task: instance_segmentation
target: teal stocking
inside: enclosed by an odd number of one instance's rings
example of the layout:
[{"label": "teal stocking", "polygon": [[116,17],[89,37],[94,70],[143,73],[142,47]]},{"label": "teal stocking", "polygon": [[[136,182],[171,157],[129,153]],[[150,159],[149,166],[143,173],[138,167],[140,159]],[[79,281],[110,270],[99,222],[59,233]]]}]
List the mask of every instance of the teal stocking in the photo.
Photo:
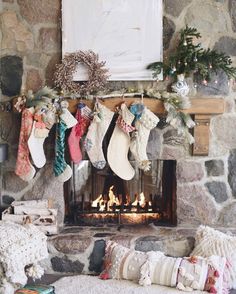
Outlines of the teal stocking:
[{"label": "teal stocking", "polygon": [[64,182],[68,180],[72,175],[72,171],[70,166],[66,163],[64,154],[65,152],[65,134],[67,127],[67,126],[61,119],[57,125],[56,134],[56,155],[53,168],[54,172],[55,175],[60,182]]}]

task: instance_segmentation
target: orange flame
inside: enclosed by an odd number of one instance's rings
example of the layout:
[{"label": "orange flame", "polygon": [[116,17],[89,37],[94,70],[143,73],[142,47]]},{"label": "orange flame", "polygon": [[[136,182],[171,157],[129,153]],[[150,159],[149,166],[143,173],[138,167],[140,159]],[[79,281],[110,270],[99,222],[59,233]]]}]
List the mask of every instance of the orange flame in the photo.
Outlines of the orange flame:
[{"label": "orange flame", "polygon": [[109,196],[108,206],[108,210],[112,210],[112,206],[115,204],[116,205],[120,205],[119,199],[114,195],[113,190],[114,186],[111,186],[109,190],[108,196]]},{"label": "orange flame", "polygon": [[92,200],[92,205],[90,206],[97,208],[99,205],[99,211],[104,211],[105,209],[105,204],[104,202],[103,197],[104,196],[100,195],[93,201]]},{"label": "orange flame", "polygon": [[143,208],[145,207],[146,203],[146,201],[145,196],[143,192],[141,192],[139,196],[137,196],[135,200],[132,204],[132,206],[137,206],[139,202],[139,205]]}]

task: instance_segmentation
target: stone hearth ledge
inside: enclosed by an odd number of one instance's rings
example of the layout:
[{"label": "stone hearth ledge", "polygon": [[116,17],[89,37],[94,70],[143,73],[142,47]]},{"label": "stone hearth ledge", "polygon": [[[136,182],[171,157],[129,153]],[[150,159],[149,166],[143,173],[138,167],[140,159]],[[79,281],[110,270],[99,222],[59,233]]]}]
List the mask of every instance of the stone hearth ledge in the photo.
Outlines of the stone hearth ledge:
[{"label": "stone hearth ledge", "polygon": [[[178,257],[189,256],[194,246],[194,237],[197,227],[189,226],[167,227],[160,227],[151,224],[147,226],[142,225],[132,226],[125,226],[120,228],[116,226],[92,227],[68,226],[63,229],[59,235],[48,237],[49,258],[42,263],[47,274],[96,274],[100,273],[102,269],[103,259],[105,252],[105,241],[112,240],[124,246],[144,252],[151,251],[161,251],[170,256]],[[230,232],[236,235],[236,228],[223,228],[216,227],[223,232]]]}]

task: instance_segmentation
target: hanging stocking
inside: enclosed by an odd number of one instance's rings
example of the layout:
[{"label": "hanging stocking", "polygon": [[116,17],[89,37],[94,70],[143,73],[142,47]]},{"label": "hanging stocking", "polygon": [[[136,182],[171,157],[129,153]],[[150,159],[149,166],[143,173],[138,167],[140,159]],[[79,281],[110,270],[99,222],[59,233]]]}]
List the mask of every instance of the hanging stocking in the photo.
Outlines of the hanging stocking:
[{"label": "hanging stocking", "polygon": [[21,179],[25,181],[29,181],[34,177],[35,173],[35,169],[30,162],[28,145],[27,143],[32,130],[33,122],[33,118],[34,108],[31,108],[27,109],[27,108],[23,110],[22,114],[21,127],[20,134],[18,151],[16,165],[15,172]]},{"label": "hanging stocking", "polygon": [[61,104],[62,108],[62,111],[59,117],[59,123],[57,124],[56,137],[56,156],[54,164],[54,173],[57,178],[60,182],[64,182],[68,180],[69,180],[72,175],[72,170],[70,166],[66,163],[65,158],[65,135],[66,129],[73,127],[77,124],[77,121],[67,108],[69,103],[65,102],[66,103],[62,105],[63,101]]},{"label": "hanging stocking", "polygon": [[46,161],[46,159],[43,147],[44,142],[49,133],[49,129],[47,129],[45,124],[42,120],[42,116],[39,109],[39,112],[34,115],[34,119],[32,131],[28,141],[28,145],[32,159],[34,164],[37,168],[41,168],[45,165]]},{"label": "hanging stocking", "polygon": [[70,166],[66,163],[65,158],[65,134],[67,127],[67,126],[64,121],[61,118],[58,124],[57,123],[56,138],[56,151],[55,149],[56,155],[53,169],[55,175],[60,182],[64,182],[68,180],[72,175],[72,170]]},{"label": "hanging stocking", "polygon": [[93,120],[90,126],[89,127],[87,135],[85,141],[85,148],[87,152],[91,162],[93,166],[99,169],[103,169],[105,167],[106,163],[103,152],[102,147],[102,142],[104,137],[111,122],[114,112],[113,112],[99,102],[96,102],[96,107],[95,105],[96,111]]},{"label": "hanging stocking", "polygon": [[121,178],[125,180],[129,180],[133,178],[135,173],[134,169],[128,160],[128,153],[130,145],[130,134],[135,128],[131,125],[133,120],[135,116],[130,112],[124,102],[121,106],[121,110],[109,143],[107,155],[108,162],[113,172]]},{"label": "hanging stocking", "polygon": [[71,128],[75,126],[77,124],[77,120],[76,119],[70,112],[67,108],[68,107],[64,107],[63,106],[62,111],[60,115],[60,119],[63,120],[67,127],[67,128]]},{"label": "hanging stocking", "polygon": [[135,126],[136,130],[135,135],[131,142],[130,149],[135,159],[138,163],[139,164],[139,168],[145,170],[143,171],[148,171],[150,168],[150,161],[149,161],[147,156],[146,149],[150,132],[150,130],[154,128],[157,124],[159,122],[159,118],[155,115],[148,109],[145,107],[143,111],[140,119],[135,122]]},{"label": "hanging stocking", "polygon": [[82,137],[85,133],[86,132],[91,121],[91,116],[92,112],[89,107],[82,103],[79,103],[78,108],[76,114],[77,123],[72,129],[68,139],[69,148],[71,159],[73,162],[78,164],[82,159],[82,156],[80,146],[80,141]]}]

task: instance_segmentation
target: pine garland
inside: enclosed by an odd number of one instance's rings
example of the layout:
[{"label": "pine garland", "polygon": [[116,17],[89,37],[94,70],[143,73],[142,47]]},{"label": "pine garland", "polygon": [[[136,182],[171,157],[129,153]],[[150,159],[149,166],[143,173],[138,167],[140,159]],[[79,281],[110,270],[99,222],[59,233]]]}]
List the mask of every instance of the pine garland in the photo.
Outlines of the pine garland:
[{"label": "pine garland", "polygon": [[215,50],[207,49],[203,49],[200,44],[202,43],[194,44],[194,40],[201,38],[201,36],[197,29],[186,26],[186,28],[180,31],[180,39],[174,54],[170,56],[167,62],[155,62],[149,65],[148,65],[147,69],[153,70],[153,77],[156,78],[163,71],[164,78],[170,76],[176,79],[178,74],[182,74],[189,75],[193,73],[199,78],[203,81],[209,81],[212,73],[216,73],[220,70],[223,70],[228,77],[229,78],[236,78],[236,68],[231,66],[232,62],[231,58],[224,53],[220,53]]},{"label": "pine garland", "polygon": [[151,97],[153,98],[153,97],[162,101],[166,112],[166,122],[176,129],[178,134],[186,139],[189,144],[193,144],[194,143],[194,139],[189,130],[190,129],[191,129],[195,126],[195,122],[192,119],[190,115],[182,111],[182,110],[187,109],[189,108],[191,104],[188,98],[189,97],[182,96],[176,93],[172,93],[164,91],[162,92],[156,92],[151,89],[149,89],[149,90],[146,94]]}]

